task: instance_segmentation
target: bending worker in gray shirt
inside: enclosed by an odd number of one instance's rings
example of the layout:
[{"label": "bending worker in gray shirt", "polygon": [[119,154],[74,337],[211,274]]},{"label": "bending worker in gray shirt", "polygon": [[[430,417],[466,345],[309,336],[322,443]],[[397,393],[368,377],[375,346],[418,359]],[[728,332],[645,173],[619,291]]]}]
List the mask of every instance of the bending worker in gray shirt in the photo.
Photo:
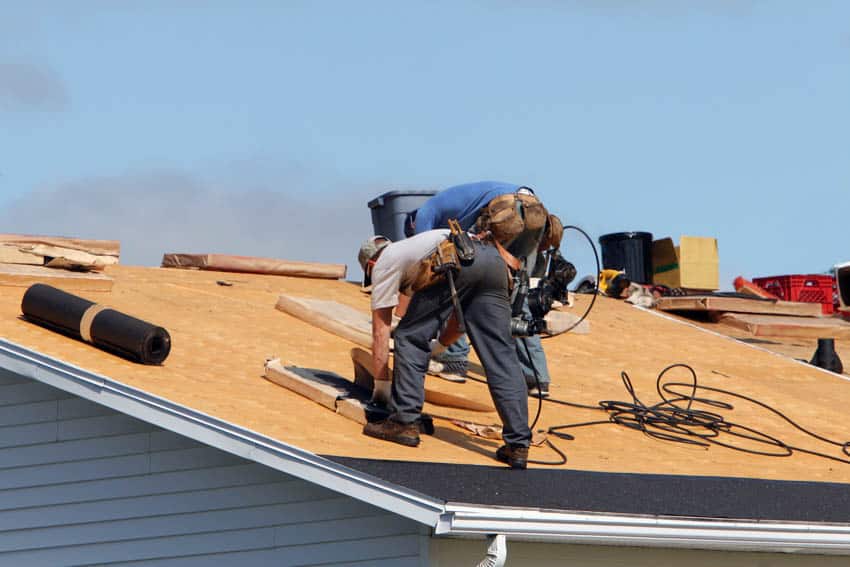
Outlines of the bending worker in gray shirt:
[{"label": "bending worker in gray shirt", "polygon": [[[393,309],[410,289],[422,269],[421,260],[433,252],[439,243],[447,237],[448,230],[433,230],[393,243],[381,236],[371,237],[360,247],[359,260],[365,275],[364,284],[372,283],[373,374],[375,378],[374,400],[383,401],[388,398],[391,415],[385,421],[367,424],[362,432],[366,435],[410,446],[419,445],[419,422],[424,402],[424,381],[431,351],[431,341],[436,338],[453,313],[451,293],[446,282],[436,283],[415,293],[394,334],[395,362],[392,381],[388,370],[389,340]],[[508,268],[502,252],[488,242],[476,241],[474,245],[475,257],[471,264],[463,266],[455,280],[459,302],[466,322],[468,336],[486,372],[488,387],[503,424],[502,436],[505,443],[496,453],[496,458],[515,468],[526,468],[531,432],[528,425],[527,390],[510,331],[511,308],[508,291]]]}]

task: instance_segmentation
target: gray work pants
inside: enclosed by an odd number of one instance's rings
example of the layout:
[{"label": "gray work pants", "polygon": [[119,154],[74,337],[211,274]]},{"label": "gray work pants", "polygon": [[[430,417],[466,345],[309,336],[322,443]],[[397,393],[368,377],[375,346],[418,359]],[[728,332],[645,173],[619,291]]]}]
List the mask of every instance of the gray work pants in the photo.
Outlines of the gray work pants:
[{"label": "gray work pants", "polygon": [[[503,440],[509,444],[528,446],[531,438],[531,432],[528,426],[528,399],[527,390],[510,331],[511,308],[509,303],[507,268],[494,246],[476,243],[474,263],[462,268],[456,279],[456,285],[470,340],[485,370],[489,390],[503,425]],[[448,284],[439,284],[415,294],[394,335],[395,357],[392,396],[389,406],[392,420],[404,423],[411,423],[420,417],[424,400],[424,381],[430,355],[429,341],[434,338],[454,310]]]}]

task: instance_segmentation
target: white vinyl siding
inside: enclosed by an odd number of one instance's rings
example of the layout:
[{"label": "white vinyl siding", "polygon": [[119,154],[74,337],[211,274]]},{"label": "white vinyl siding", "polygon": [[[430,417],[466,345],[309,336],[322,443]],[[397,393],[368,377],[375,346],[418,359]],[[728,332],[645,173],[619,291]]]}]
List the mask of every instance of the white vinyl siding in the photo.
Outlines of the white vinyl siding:
[{"label": "white vinyl siding", "polygon": [[0,565],[73,565],[86,564],[205,565],[392,565],[421,567],[427,548],[427,531],[420,524],[333,491],[230,454],[23,377],[0,369]]}]

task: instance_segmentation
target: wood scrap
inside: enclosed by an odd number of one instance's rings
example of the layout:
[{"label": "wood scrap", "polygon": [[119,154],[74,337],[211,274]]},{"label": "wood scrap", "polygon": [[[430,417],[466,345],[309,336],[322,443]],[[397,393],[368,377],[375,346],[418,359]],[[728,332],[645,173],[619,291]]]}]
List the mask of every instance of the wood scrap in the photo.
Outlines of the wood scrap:
[{"label": "wood scrap", "polygon": [[120,254],[120,242],[113,240],[100,240],[50,236],[11,234],[0,234],[0,244],[14,247],[42,245],[84,252],[98,256],[109,256],[119,258]]},{"label": "wood scrap", "polygon": [[719,318],[721,322],[746,331],[755,336],[762,337],[832,338],[850,338],[850,324],[839,319],[831,318],[819,318],[731,313],[725,313]]},{"label": "wood scrap", "polygon": [[76,272],[54,269],[42,266],[11,264],[0,264],[0,286],[28,287],[36,283],[44,283],[68,291],[111,291],[114,279],[106,275],[94,272]]},{"label": "wood scrap", "polygon": [[87,252],[41,244],[36,245],[21,247],[19,251],[43,258],[46,266],[56,268],[73,269],[88,268],[96,270],[101,270],[108,265],[113,265],[118,263],[118,257],[105,255],[95,255]]},{"label": "wood scrap", "polygon": [[590,334],[590,322],[585,320],[576,325],[580,317],[569,312],[552,310],[544,316],[547,324],[545,334],[549,336],[554,336],[563,333],[569,329],[569,333],[582,334]]},{"label": "wood scrap", "polygon": [[489,439],[502,439],[502,426],[498,424],[489,425],[472,422],[465,420],[455,419],[451,419],[450,423],[460,428],[471,432],[477,436]]},{"label": "wood scrap", "polygon": [[39,258],[31,254],[28,254],[20,251],[17,246],[0,244],[0,263],[28,264],[31,265],[43,265],[43,258]]},{"label": "wood scrap", "polygon": [[269,258],[220,254],[204,254],[166,253],[162,260],[162,267],[259,274],[302,277],[329,279],[344,279],[346,274],[346,265],[293,261]]},{"label": "wood scrap", "polygon": [[60,237],[17,235],[0,235],[0,261],[36,265],[45,265],[49,267],[82,271],[93,270],[102,270],[106,265],[118,264],[121,245],[116,241],[88,240]]},{"label": "wood scrap", "polygon": [[658,299],[657,308],[664,311],[708,311],[797,316],[802,317],[817,317],[822,315],[821,305],[817,303],[808,303],[781,301],[776,301],[707,295],[694,295],[692,296],[678,296],[662,297]]},{"label": "wood scrap", "polygon": [[[425,388],[425,401],[436,405],[478,412],[495,412],[493,405],[483,404],[465,397]],[[360,348],[354,348],[350,352],[355,372],[355,380],[358,384],[368,388],[371,393],[373,375],[371,370],[372,362],[372,356],[370,352]],[[392,355],[389,362],[392,368]]]},{"label": "wood scrap", "polygon": [[264,377],[268,380],[309,399],[345,417],[361,424],[388,418],[388,411],[384,408],[370,403],[371,392],[336,374],[328,371],[290,366],[284,366],[278,358],[266,361]]},{"label": "wood scrap", "polygon": [[366,348],[371,348],[372,343],[371,328],[371,316],[346,305],[334,301],[313,299],[281,294],[275,307],[279,310],[333,334]]}]

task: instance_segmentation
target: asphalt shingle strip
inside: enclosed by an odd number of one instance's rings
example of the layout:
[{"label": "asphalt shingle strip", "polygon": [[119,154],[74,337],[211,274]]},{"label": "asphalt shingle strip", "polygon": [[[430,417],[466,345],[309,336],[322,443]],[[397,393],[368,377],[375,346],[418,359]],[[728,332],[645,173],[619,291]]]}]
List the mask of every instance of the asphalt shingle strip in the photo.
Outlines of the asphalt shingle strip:
[{"label": "asphalt shingle strip", "polygon": [[326,457],[336,462],[387,481],[448,502],[470,504],[586,512],[772,521],[850,523],[850,485],[837,483],[784,481],[744,478],[616,473],[537,469],[513,471],[504,467]]}]

